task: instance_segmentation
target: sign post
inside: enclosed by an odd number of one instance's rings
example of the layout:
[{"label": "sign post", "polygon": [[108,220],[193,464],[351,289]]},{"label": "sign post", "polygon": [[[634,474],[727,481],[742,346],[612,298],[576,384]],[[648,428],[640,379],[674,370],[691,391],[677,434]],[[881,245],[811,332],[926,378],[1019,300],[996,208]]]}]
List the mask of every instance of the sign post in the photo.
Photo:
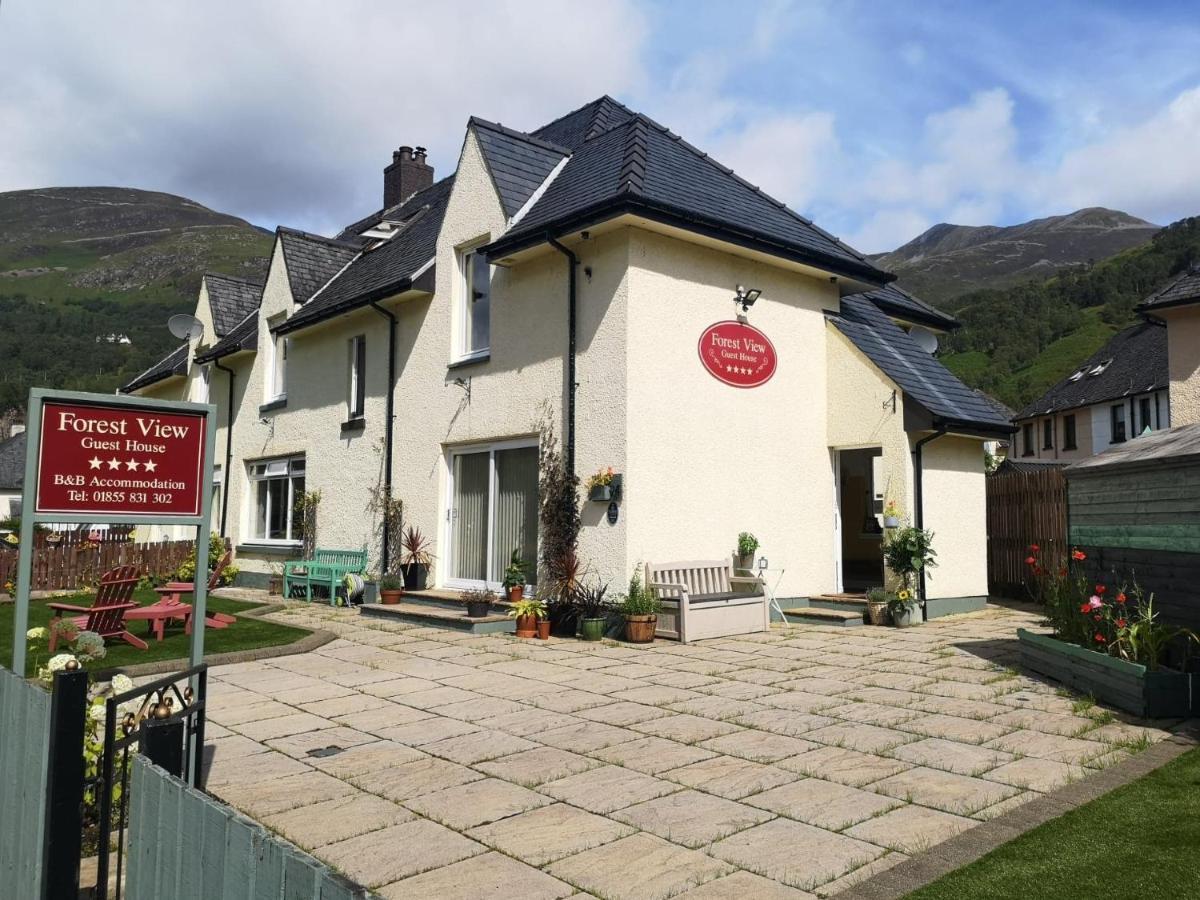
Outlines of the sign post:
[{"label": "sign post", "polygon": [[215,411],[214,405],[86,393],[32,389],[29,396],[25,481],[26,498],[21,523],[13,643],[13,672],[24,675],[35,525],[42,523],[87,524],[110,521],[133,524],[191,525],[197,528],[193,623],[190,665],[202,662],[205,626]]}]

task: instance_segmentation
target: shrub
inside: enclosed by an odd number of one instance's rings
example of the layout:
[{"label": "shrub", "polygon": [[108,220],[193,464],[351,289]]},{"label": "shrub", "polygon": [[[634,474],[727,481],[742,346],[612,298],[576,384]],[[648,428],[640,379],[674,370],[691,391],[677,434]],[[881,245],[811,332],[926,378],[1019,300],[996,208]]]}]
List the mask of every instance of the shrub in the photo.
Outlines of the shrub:
[{"label": "shrub", "polygon": [[738,556],[743,558],[754,555],[761,544],[753,534],[744,531],[739,534],[737,544],[737,548]]},{"label": "shrub", "polygon": [[912,526],[897,529],[884,546],[884,563],[901,581],[905,589],[912,591],[914,581],[922,571],[937,565],[935,558],[936,554],[932,547],[933,533]]},{"label": "shrub", "polygon": [[643,565],[639,562],[635,568],[629,582],[627,593],[621,598],[620,609],[626,615],[657,615],[661,610],[662,604],[654,589],[646,587],[643,581]]},{"label": "shrub", "polygon": [[[208,569],[210,574],[215,570],[225,552],[225,540],[217,533],[213,531],[210,535]],[[183,582],[194,582],[196,574],[196,554],[194,548],[172,576],[172,580]],[[218,582],[218,586],[226,586],[233,582],[239,571],[237,567],[231,564],[224,569]]]}]

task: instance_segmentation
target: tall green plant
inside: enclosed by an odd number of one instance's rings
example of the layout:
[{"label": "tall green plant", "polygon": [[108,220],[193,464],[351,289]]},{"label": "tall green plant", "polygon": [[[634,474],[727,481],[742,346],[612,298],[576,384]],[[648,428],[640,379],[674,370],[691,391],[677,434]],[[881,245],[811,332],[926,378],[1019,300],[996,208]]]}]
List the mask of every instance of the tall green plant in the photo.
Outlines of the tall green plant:
[{"label": "tall green plant", "polygon": [[539,450],[539,505],[541,582],[547,585],[551,592],[551,602],[557,599],[566,602],[582,575],[582,568],[576,553],[578,535],[582,524],[578,498],[579,482],[578,477],[567,471],[554,427],[547,417],[542,423]]},{"label": "tall green plant", "polygon": [[905,590],[913,591],[915,582],[921,572],[937,565],[935,552],[932,547],[933,533],[929,531],[910,526],[895,530],[884,546],[883,551],[885,565],[902,581]]},{"label": "tall green plant", "polygon": [[301,537],[302,551],[303,558],[310,560],[315,556],[317,533],[317,516],[322,497],[321,490],[303,491],[295,500],[294,507],[294,515],[299,521],[299,532]]}]

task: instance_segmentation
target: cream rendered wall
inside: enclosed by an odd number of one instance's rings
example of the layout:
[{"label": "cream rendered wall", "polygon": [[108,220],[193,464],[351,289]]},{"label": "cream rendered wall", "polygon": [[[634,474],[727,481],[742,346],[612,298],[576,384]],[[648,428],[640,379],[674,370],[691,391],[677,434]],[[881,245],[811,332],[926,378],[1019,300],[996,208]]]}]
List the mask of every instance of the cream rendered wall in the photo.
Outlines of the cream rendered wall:
[{"label": "cream rendered wall", "polygon": [[948,435],[926,444],[923,449],[924,527],[934,533],[933,547],[937,554],[938,566],[930,571],[926,584],[927,595],[930,599],[987,596],[987,566],[985,464],[981,439]]},{"label": "cream rendered wall", "polygon": [[[838,306],[834,284],[649,232],[631,230],[628,312],[628,368],[626,514],[629,558],[658,562],[730,558],[739,531],[753,531],[775,570],[786,569],[778,594],[790,598],[834,589],[834,483],[826,432],[827,396],[826,325],[822,310]],[[748,318],[775,344],[779,366],[771,381],[755,389],[738,389],[719,382],[702,367],[696,344],[705,327],[734,317],[732,297],[738,283],[764,292]]]},{"label": "cream rendered wall", "polygon": [[[265,458],[301,454],[306,457],[306,489],[323,492],[317,518],[317,544],[355,550],[365,545],[371,552],[372,565],[377,565],[378,540],[376,524],[367,510],[373,488],[380,483],[387,365],[387,332],[385,320],[371,309],[360,310],[314,328],[292,334],[287,373],[287,402],[282,408],[262,412],[269,354],[264,351],[272,341],[266,320],[279,313],[290,313],[295,307],[280,246],[277,240],[266,282],[259,320],[258,352],[248,370],[238,369],[232,469],[225,481],[229,496],[229,527],[238,550],[238,564],[247,572],[265,575],[287,555],[273,548],[256,547],[250,535],[252,501],[246,463]],[[367,341],[365,431],[343,437],[339,426],[347,420],[348,366],[348,338],[364,333]],[[224,391],[223,377],[217,384]]]},{"label": "cream rendered wall", "polygon": [[1200,419],[1200,307],[1191,306],[1173,310],[1163,311],[1160,315],[1167,323],[1170,413],[1170,421],[1173,426],[1199,423]]},{"label": "cream rendered wall", "polygon": [[[492,268],[490,358],[451,368],[457,268],[456,249],[485,237],[493,240],[505,229],[506,219],[472,132],[468,132],[437,245],[435,296],[399,303],[399,371],[396,398],[395,492],[404,500],[406,520],[437,541],[434,582],[444,584],[449,571],[447,471],[448,449],[493,441],[536,438],[543,419],[553,425],[561,441],[567,342],[567,260],[553,250],[510,268]],[[602,465],[623,469],[623,419],[624,281],[627,239],[622,231],[576,246],[581,258],[578,285],[578,405],[577,469],[582,475]],[[595,510],[585,509],[579,553],[607,578],[624,578],[623,521],[615,527],[595,523]],[[582,271],[584,264],[593,268],[591,280]]]}]

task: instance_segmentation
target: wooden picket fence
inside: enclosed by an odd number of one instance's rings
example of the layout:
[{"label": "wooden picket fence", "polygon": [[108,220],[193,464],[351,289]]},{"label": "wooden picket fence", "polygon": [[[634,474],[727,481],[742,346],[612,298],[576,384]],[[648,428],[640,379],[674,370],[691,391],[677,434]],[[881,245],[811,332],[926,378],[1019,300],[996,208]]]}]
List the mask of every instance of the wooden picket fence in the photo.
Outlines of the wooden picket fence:
[{"label": "wooden picket fence", "polygon": [[[170,577],[194,550],[194,542],[189,540],[160,542],[140,544],[130,542],[127,538],[93,541],[86,540],[86,533],[81,541],[75,535],[56,544],[47,544],[43,539],[34,544],[32,572],[32,589],[36,591],[61,590],[77,590],[94,584],[104,572],[121,565],[134,565],[143,576]],[[19,555],[15,549],[0,549],[0,592],[6,583],[16,582]]]},{"label": "wooden picket fence", "polygon": [[1028,588],[1031,567],[1027,564],[1031,545],[1039,545],[1038,559],[1049,571],[1056,571],[1066,564],[1069,552],[1066,479],[1061,468],[1049,466],[1033,471],[1019,469],[1001,470],[987,477],[986,490],[989,594],[1016,599],[1030,599]]}]

